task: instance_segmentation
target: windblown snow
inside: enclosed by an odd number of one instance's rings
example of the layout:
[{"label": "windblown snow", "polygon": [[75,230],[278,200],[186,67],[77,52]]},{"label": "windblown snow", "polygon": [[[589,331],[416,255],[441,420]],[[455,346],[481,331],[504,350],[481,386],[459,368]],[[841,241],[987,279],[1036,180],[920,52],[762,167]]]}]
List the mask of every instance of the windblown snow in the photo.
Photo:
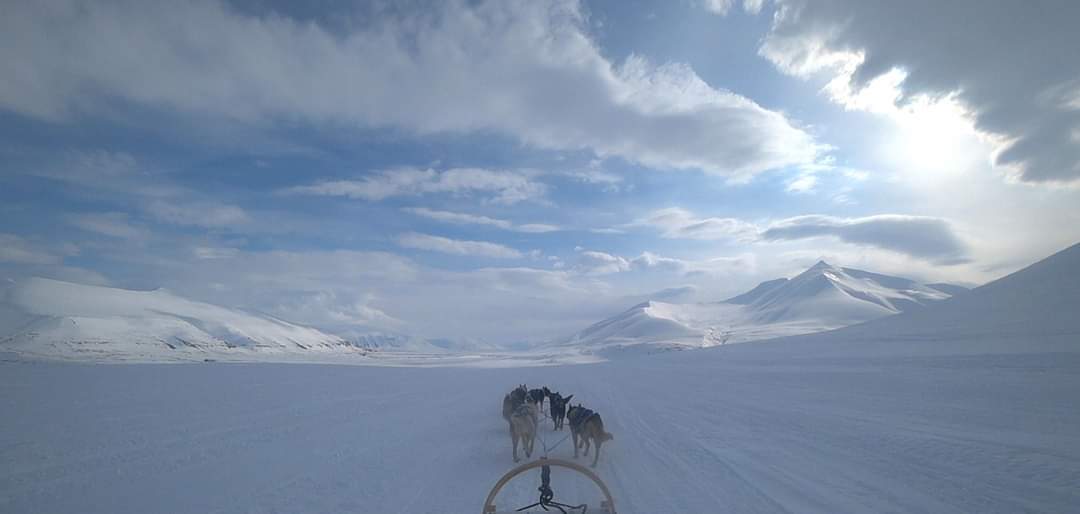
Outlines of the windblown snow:
[{"label": "windblown snow", "polygon": [[830,330],[912,310],[945,300],[964,290],[958,286],[922,284],[912,280],[848,268],[836,267],[821,261],[797,276],[763,282],[752,290],[722,302],[685,304],[650,301],[637,305],[618,315],[588,327],[558,345],[608,356],[633,352],[650,352],[660,348],[705,347],[728,343],[735,343]]}]

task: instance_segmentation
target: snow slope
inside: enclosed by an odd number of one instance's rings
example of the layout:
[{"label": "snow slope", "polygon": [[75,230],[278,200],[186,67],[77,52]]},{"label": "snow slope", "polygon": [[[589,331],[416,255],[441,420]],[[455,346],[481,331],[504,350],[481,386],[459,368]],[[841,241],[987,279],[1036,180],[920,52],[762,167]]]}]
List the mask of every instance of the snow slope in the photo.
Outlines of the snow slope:
[{"label": "snow slope", "polygon": [[354,346],[374,351],[389,351],[408,352],[440,354],[445,353],[446,349],[435,345],[424,339],[401,334],[376,332],[353,334],[349,333],[341,334],[344,339]]},{"label": "snow slope", "polygon": [[770,351],[790,354],[806,342],[810,351],[819,352],[827,351],[847,355],[872,352],[878,354],[904,352],[938,353],[943,352],[1011,352],[1030,348],[1042,351],[1073,351],[1080,343],[1080,243],[1019,271],[936,305],[931,309],[921,309],[829,332],[781,340],[769,345]]},{"label": "snow slope", "polygon": [[654,301],[644,302],[616,316],[593,325],[557,345],[607,355],[654,351],[661,348],[705,347],[730,342],[741,342],[829,330],[911,310],[947,299],[963,289],[956,286],[923,284],[907,279],[847,268],[838,268],[822,261],[792,279],[785,278],[763,282],[752,290],[722,302],[689,304],[678,304]]},{"label": "snow slope", "polygon": [[265,315],[249,313],[184,299],[163,290],[139,291],[76,284],[41,278],[30,278],[5,286],[0,299],[0,335],[0,350],[14,352],[31,357],[103,360],[185,360],[266,355],[336,355],[361,356],[364,352],[337,336]]}]

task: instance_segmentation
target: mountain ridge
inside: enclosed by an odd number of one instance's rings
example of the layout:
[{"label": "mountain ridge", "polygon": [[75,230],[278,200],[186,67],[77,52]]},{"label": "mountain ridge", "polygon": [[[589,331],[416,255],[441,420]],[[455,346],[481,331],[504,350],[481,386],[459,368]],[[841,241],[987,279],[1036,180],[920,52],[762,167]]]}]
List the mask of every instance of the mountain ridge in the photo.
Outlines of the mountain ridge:
[{"label": "mountain ridge", "polygon": [[733,342],[742,342],[830,330],[920,308],[928,304],[944,301],[964,289],[960,286],[936,287],[909,279],[851,268],[836,267],[822,260],[793,277],[763,281],[750,290],[720,302],[689,304],[677,304],[649,300],[590,326],[563,340],[555,342],[552,346],[577,347],[588,352],[628,351],[631,347],[642,344],[663,347],[700,347]]}]

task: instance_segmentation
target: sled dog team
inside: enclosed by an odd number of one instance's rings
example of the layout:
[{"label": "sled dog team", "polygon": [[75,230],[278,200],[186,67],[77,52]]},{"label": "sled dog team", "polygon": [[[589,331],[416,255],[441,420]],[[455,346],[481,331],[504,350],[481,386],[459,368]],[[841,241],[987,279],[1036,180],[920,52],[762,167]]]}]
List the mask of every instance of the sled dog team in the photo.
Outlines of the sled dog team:
[{"label": "sled dog team", "polygon": [[612,440],[613,436],[604,430],[603,421],[598,413],[583,407],[580,403],[575,406],[569,404],[574,395],[563,397],[560,393],[551,391],[546,387],[539,389],[528,389],[526,384],[522,384],[503,397],[502,416],[508,423],[512,441],[514,462],[519,462],[518,447],[519,441],[527,459],[530,458],[533,450],[545,398],[548,399],[550,419],[553,423],[553,430],[561,430],[565,422],[569,421],[571,437],[574,448],[574,457],[578,458],[578,449],[583,448],[587,457],[592,443],[596,446],[592,467],[596,466],[602,445],[605,441]]}]

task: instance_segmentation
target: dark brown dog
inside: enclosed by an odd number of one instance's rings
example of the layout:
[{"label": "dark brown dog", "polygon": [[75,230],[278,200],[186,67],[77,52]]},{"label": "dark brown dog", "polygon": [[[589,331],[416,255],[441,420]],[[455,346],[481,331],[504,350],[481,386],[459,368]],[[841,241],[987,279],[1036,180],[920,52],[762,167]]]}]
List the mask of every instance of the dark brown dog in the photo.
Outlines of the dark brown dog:
[{"label": "dark brown dog", "polygon": [[583,407],[579,404],[570,408],[567,414],[575,451],[574,458],[578,456],[578,446],[584,446],[584,456],[588,455],[591,442],[597,444],[592,467],[596,466],[600,453],[602,445],[605,441],[613,440],[613,435],[604,430],[603,422],[599,414]]}]

